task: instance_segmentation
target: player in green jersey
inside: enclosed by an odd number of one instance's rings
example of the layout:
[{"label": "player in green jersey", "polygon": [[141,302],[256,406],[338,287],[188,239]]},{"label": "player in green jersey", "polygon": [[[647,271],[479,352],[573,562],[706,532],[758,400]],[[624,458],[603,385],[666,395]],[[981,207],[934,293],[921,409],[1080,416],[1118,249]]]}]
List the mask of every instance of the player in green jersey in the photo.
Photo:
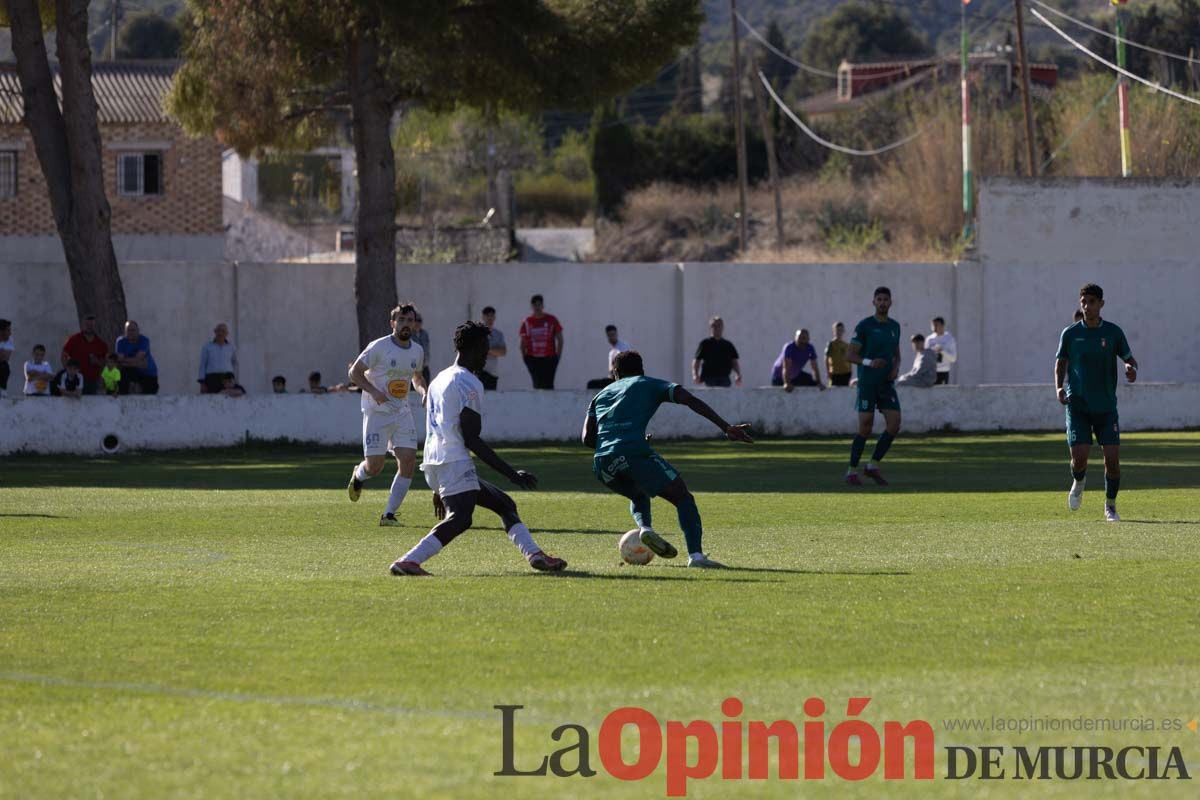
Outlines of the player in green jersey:
[{"label": "player in green jersey", "polygon": [[1116,391],[1118,381],[1116,359],[1124,361],[1126,378],[1131,384],[1136,380],[1138,367],[1122,328],[1099,317],[1104,304],[1102,287],[1089,283],[1081,288],[1079,301],[1083,319],[1064,329],[1061,335],[1055,363],[1055,383],[1059,402],[1066,406],[1066,427],[1071,456],[1072,486],[1068,494],[1068,508],[1075,511],[1080,507],[1086,480],[1086,470],[1094,434],[1103,451],[1105,475],[1105,519],[1110,522],[1120,521],[1115,504],[1120,482],[1119,448],[1120,438]]},{"label": "player in green jersey", "polygon": [[858,474],[858,466],[868,438],[872,431],[876,408],[885,417],[885,428],[863,473],[881,485],[888,485],[878,466],[900,429],[901,419],[900,406],[894,383],[898,373],[900,362],[900,325],[888,317],[892,301],[890,288],[882,286],[875,290],[873,298],[875,314],[859,322],[851,339],[847,361],[858,365],[856,408],[858,415],[858,431],[852,442],[849,467],[845,475],[845,482],[851,486],[862,486],[862,481]]},{"label": "player in green jersey", "polygon": [[708,558],[702,550],[702,522],[693,496],[676,470],[650,447],[646,439],[647,424],[664,401],[682,404],[714,423],[732,441],[751,443],[752,439],[747,424],[730,425],[705,403],[677,384],[645,376],[642,359],[637,351],[627,351],[616,355],[613,365],[614,382],[594,397],[587,412],[582,435],[583,444],[594,449],[593,472],[609,489],[630,499],[632,515],[639,529],[641,542],[662,558],[674,558],[677,554],[677,549],[652,529],[651,520],[651,498],[659,495],[675,506],[689,555],[688,567],[719,568],[725,566]]}]

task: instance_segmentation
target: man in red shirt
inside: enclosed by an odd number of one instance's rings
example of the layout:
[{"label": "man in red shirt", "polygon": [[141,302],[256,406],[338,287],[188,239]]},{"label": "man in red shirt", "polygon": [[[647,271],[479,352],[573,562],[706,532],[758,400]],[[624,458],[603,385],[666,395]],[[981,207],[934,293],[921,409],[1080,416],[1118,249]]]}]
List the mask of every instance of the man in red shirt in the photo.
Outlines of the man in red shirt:
[{"label": "man in red shirt", "polygon": [[531,299],[532,314],[523,321],[519,331],[521,352],[535,389],[554,389],[554,378],[563,348],[563,329],[557,318],[544,312],[544,300],[541,294],[536,294]]},{"label": "man in red shirt", "polygon": [[106,343],[95,334],[95,315],[87,314],[82,317],[81,331],[69,337],[64,344],[60,360],[64,366],[72,359],[78,362],[80,374],[83,378],[83,394],[98,394],[100,383],[100,372],[104,368],[109,349]]}]

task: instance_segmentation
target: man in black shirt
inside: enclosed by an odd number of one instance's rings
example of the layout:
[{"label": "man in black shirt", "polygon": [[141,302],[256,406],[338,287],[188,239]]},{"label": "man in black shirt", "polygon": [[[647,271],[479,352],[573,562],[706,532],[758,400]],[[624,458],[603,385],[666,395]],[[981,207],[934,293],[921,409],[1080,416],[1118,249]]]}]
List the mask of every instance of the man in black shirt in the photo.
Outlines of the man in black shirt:
[{"label": "man in black shirt", "polygon": [[732,343],[723,338],[724,322],[718,315],[709,320],[711,336],[701,341],[694,356],[692,368],[694,382],[709,387],[731,387],[730,372],[736,375],[735,385],[742,386],[742,374],[740,369],[738,352]]}]

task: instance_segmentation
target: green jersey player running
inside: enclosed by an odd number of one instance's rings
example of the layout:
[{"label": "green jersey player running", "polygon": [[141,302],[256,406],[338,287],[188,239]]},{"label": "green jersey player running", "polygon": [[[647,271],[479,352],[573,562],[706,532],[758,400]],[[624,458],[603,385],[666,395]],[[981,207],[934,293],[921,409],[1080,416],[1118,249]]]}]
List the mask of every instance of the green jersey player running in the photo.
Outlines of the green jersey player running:
[{"label": "green jersey player running", "polygon": [[633,518],[639,529],[641,542],[662,558],[675,558],[678,550],[651,528],[651,498],[659,495],[675,506],[689,555],[688,567],[719,568],[725,566],[706,557],[702,548],[702,523],[695,500],[677,471],[648,445],[645,434],[647,425],[662,403],[669,402],[684,405],[714,423],[732,441],[752,443],[748,424],[730,425],[708,405],[678,385],[645,376],[642,358],[637,351],[626,351],[615,356],[612,373],[615,381],[594,397],[587,412],[582,437],[583,445],[594,448],[593,472],[610,490],[629,499]]},{"label": "green jersey player running", "polygon": [[856,397],[857,433],[852,442],[849,467],[845,475],[845,482],[851,486],[862,486],[858,466],[868,438],[872,431],[876,408],[884,416],[885,430],[880,436],[864,473],[880,485],[888,485],[878,467],[900,429],[901,413],[895,384],[900,362],[900,325],[889,317],[892,299],[889,287],[881,286],[876,289],[873,296],[875,314],[859,322],[850,343],[847,361],[858,365]]},{"label": "green jersey player running", "polygon": [[1066,407],[1066,427],[1071,456],[1072,486],[1068,494],[1068,508],[1073,511],[1080,507],[1086,480],[1086,471],[1094,434],[1103,451],[1106,496],[1105,519],[1110,522],[1120,521],[1115,504],[1120,482],[1119,448],[1120,438],[1116,395],[1117,377],[1116,358],[1124,361],[1126,378],[1131,384],[1136,380],[1138,367],[1122,329],[1113,323],[1101,319],[1100,312],[1104,304],[1102,288],[1094,283],[1081,287],[1079,303],[1084,318],[1062,331],[1056,356],[1055,379],[1058,400]]}]

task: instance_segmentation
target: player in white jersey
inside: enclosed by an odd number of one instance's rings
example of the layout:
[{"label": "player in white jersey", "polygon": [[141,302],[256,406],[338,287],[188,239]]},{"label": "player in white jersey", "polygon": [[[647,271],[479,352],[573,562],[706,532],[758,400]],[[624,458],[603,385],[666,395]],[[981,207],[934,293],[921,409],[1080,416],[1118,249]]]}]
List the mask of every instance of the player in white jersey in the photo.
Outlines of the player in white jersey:
[{"label": "player in white jersey", "polygon": [[415,310],[411,304],[402,304],[393,309],[390,315],[392,334],[371,342],[349,367],[349,380],[362,389],[363,437],[364,460],[355,467],[347,488],[350,500],[356,502],[360,497],[364,482],[382,471],[389,449],[397,460],[397,470],[384,513],[380,519],[380,526],[396,526],[400,525],[395,515],[411,484],[416,462],[416,429],[408,397],[411,387],[416,389],[423,401],[427,389],[421,372],[424,351],[412,338]]},{"label": "player in white jersey", "polygon": [[391,565],[391,574],[398,576],[429,576],[421,565],[456,537],[471,527],[473,511],[477,505],[492,511],[500,517],[509,537],[534,569],[541,571],[562,571],[568,563],[543,552],[534,541],[529,530],[520,519],[515,502],[499,488],[478,477],[472,458],[472,453],[523,489],[535,489],[537,481],[533,474],[512,468],[481,439],[483,386],[476,375],[484,366],[489,346],[489,329],[481,323],[469,322],[459,326],[454,337],[456,356],[454,365],[440,372],[429,385],[426,410],[427,431],[421,470],[434,495],[434,506],[440,521],[418,544]]}]

